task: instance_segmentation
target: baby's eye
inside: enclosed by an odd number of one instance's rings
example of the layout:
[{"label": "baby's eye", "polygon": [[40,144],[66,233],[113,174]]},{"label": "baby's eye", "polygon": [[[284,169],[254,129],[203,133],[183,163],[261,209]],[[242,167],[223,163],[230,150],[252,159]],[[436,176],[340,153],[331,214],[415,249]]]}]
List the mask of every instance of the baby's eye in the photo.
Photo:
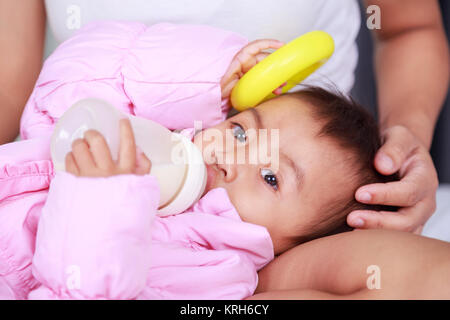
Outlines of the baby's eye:
[{"label": "baby's eye", "polygon": [[233,128],[232,126],[233,134],[233,135],[239,142],[244,143],[246,142],[247,138],[245,131],[242,126],[237,123],[233,123]]},{"label": "baby's eye", "polygon": [[275,174],[269,169],[262,168],[260,171],[261,173],[261,175],[266,183],[276,190],[278,190],[278,182]]}]

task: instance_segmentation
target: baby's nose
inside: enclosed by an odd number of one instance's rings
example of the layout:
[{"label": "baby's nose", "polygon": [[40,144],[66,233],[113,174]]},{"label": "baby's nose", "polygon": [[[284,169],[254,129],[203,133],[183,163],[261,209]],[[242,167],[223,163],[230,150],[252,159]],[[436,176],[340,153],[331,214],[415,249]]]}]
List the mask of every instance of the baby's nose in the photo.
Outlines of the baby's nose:
[{"label": "baby's nose", "polygon": [[218,167],[220,171],[223,175],[223,178],[225,182],[231,182],[236,179],[237,174],[236,165],[232,164],[218,164]]}]

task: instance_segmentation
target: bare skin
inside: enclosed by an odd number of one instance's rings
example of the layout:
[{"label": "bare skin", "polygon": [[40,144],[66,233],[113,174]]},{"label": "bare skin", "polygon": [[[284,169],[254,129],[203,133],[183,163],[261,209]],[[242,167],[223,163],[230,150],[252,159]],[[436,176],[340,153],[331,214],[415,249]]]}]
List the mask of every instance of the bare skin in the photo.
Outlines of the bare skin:
[{"label": "bare skin", "polygon": [[40,71],[42,63],[45,32],[45,9],[43,0],[21,1],[0,0],[0,48],[1,52],[0,69],[0,144],[12,141],[16,138],[19,132],[20,117],[27,100],[32,91],[34,85]]},{"label": "bare skin", "polygon": [[[296,247],[281,255],[259,272],[260,280],[255,295],[249,299],[450,299],[450,243],[403,232],[382,230],[357,230],[315,240]],[[373,264],[380,268],[381,289],[368,289],[367,280],[373,273],[367,273],[367,268]]]},{"label": "bare skin", "polygon": [[438,0],[365,0],[366,5],[378,5],[381,13],[381,29],[374,30],[375,46],[375,66],[378,97],[379,123],[385,142],[378,152],[374,160],[375,166],[380,173],[389,175],[399,171],[401,182],[386,184],[375,184],[363,186],[356,191],[355,196],[358,201],[371,204],[383,204],[401,207],[396,216],[386,212],[366,211],[355,211],[348,216],[347,223],[356,228],[383,228],[420,233],[425,223],[434,211],[436,204],[435,195],[438,185],[438,178],[429,151],[437,118],[448,90],[450,70],[449,48],[442,22]]}]

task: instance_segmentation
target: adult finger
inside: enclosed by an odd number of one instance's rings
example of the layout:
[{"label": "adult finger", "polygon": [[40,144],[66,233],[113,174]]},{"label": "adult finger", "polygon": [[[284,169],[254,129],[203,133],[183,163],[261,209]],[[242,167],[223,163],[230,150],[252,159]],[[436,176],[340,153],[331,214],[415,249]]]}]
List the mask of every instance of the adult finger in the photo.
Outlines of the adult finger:
[{"label": "adult finger", "polygon": [[102,134],[95,130],[89,130],[85,132],[84,137],[91,151],[92,155],[97,167],[101,169],[107,170],[111,170],[114,166],[114,162],[111,155],[110,150],[107,144],[105,139]]},{"label": "adult finger", "polygon": [[370,184],[361,187],[356,191],[355,198],[360,202],[367,204],[375,204],[404,207],[415,205],[418,201],[422,200],[427,190],[418,186],[417,181],[408,181],[406,176],[403,180],[394,182]]},{"label": "adult finger", "polygon": [[[356,210],[350,213],[347,217],[347,224],[352,227],[362,229],[387,229],[412,232],[425,222],[429,215],[423,213],[431,210],[430,209],[426,201],[416,204],[416,206],[407,208],[403,208],[396,212],[386,211]],[[420,218],[422,215],[423,219]]]},{"label": "adult finger", "polygon": [[401,126],[395,126],[386,131],[385,136],[385,142],[377,152],[374,163],[377,170],[382,174],[389,175],[398,171],[410,153],[417,148],[419,144],[416,137],[411,134],[408,129]]},{"label": "adult finger", "polygon": [[119,167],[123,170],[130,173],[133,172],[136,166],[136,147],[134,135],[129,119],[120,119],[120,136],[119,159]]},{"label": "adult finger", "polygon": [[411,155],[405,162],[400,171],[401,177],[400,181],[384,183],[378,183],[362,186],[356,191],[355,198],[362,203],[371,204],[378,204],[398,206],[412,206],[426,197],[432,197],[438,186],[438,180],[436,171],[429,153],[424,148],[420,148],[415,152],[411,153]]}]

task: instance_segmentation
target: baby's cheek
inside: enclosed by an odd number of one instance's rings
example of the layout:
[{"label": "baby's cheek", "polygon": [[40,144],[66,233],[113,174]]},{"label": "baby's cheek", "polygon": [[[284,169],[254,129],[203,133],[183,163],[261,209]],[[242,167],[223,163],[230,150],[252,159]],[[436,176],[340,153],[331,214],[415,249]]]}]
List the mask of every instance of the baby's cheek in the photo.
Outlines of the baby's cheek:
[{"label": "baby's cheek", "polygon": [[227,190],[230,198],[230,200],[235,207],[243,221],[260,225],[264,225],[264,219],[268,216],[267,212],[271,206],[271,204],[267,203],[267,198],[257,190],[256,186],[252,185],[248,182],[237,186],[238,185],[231,186],[227,186],[229,190]]},{"label": "baby's cheek", "polygon": [[216,128],[210,128],[198,133],[194,136],[193,142],[197,147],[201,151],[204,162],[208,164],[214,164],[220,162],[218,158],[216,158],[222,154],[223,145],[222,141],[223,137],[223,133]]},{"label": "baby's cheek", "polygon": [[193,142],[196,147],[201,151],[203,159],[205,163],[210,164],[212,163],[212,151],[214,150],[208,150],[212,148],[210,148],[210,142],[204,141],[203,131],[194,136]]}]

